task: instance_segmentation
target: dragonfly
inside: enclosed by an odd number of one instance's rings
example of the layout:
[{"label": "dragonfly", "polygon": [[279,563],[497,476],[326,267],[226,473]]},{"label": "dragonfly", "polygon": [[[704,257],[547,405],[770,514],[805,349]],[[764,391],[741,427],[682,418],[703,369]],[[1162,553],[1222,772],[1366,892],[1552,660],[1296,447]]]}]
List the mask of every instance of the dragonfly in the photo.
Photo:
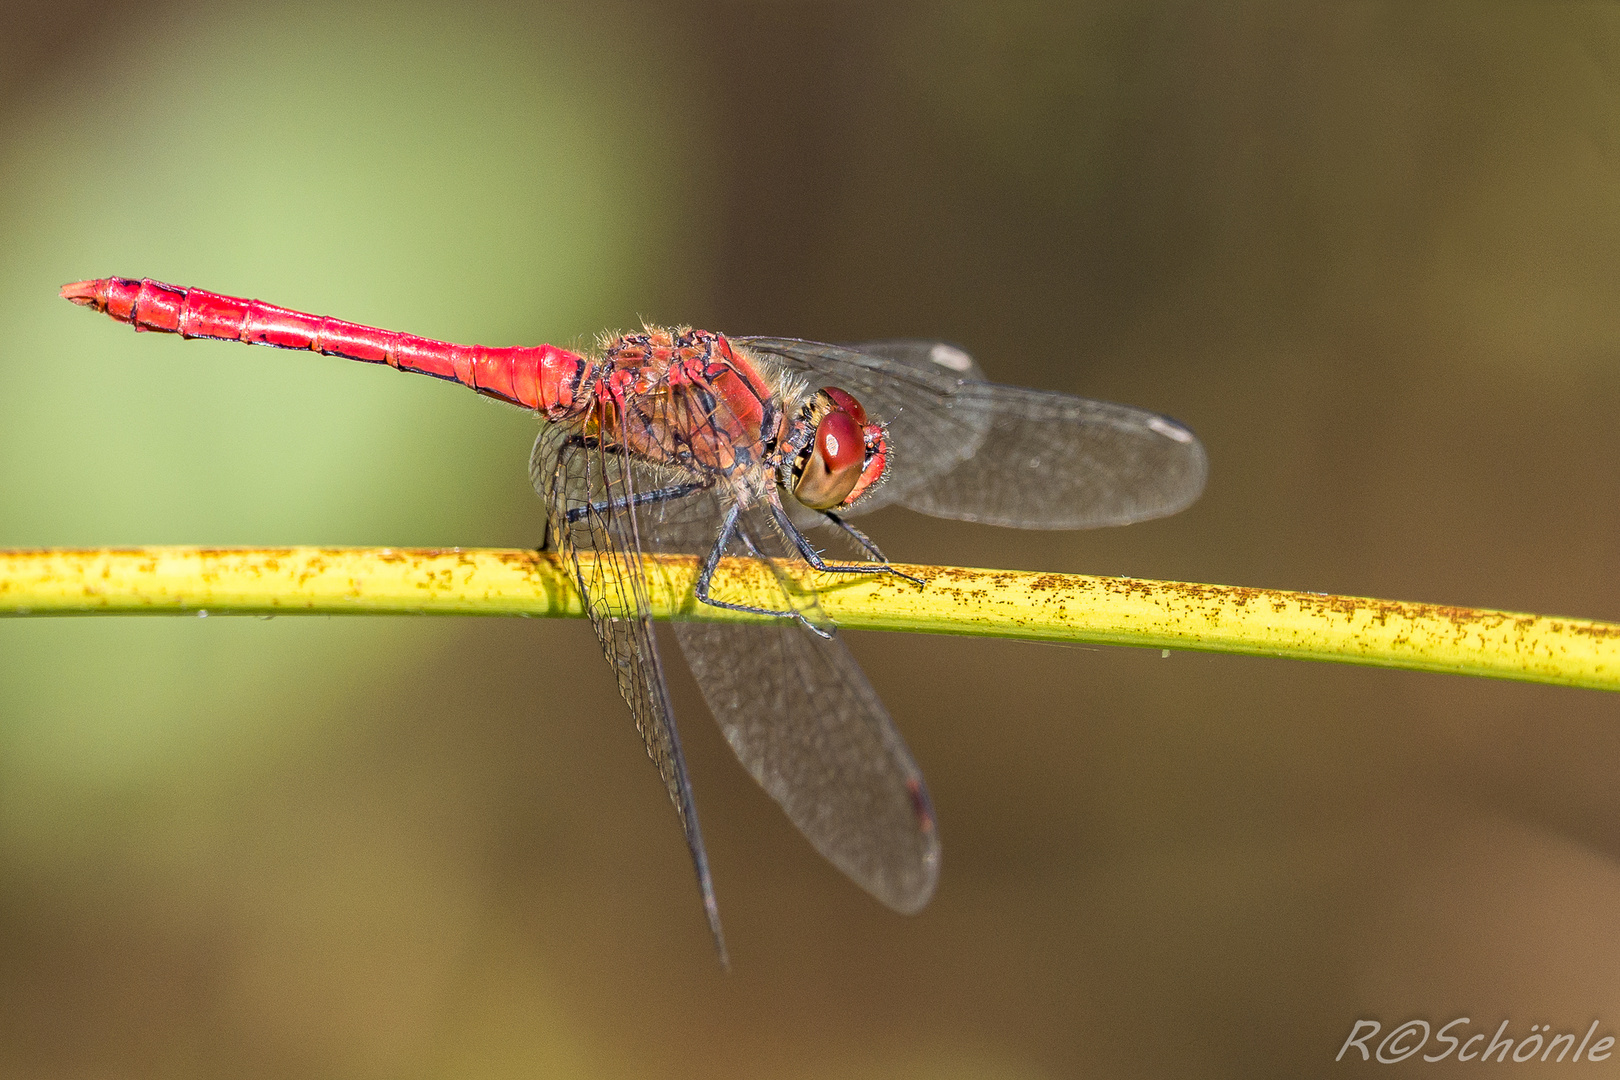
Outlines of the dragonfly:
[{"label": "dragonfly", "polygon": [[[595,350],[457,345],[197,289],[116,277],[66,284],[60,295],[141,330],[313,351],[451,380],[536,414],[543,423],[530,457],[530,476],[547,509],[546,543],[572,570],[585,610],[683,829],[713,941],[723,967],[728,962],[713,882],[651,617],[643,555],[698,556],[695,598],[700,604],[750,613],[754,622],[678,621],[673,631],[702,695],[738,760],[820,853],[882,903],[903,914],[921,911],[936,890],[941,850],[935,813],[920,770],[887,711],[804,580],[806,568],[828,575],[886,574],[925,589],[925,581],[897,568],[849,518],[892,504],[942,518],[1029,529],[1072,529],[1129,524],[1178,512],[1201,495],[1208,469],[1206,450],[1186,425],[1144,409],[988,382],[970,354],[945,342],[900,340],[838,346],[790,338],[734,337],[681,326],[604,336]],[[722,558],[757,560],[781,588],[767,606],[718,597],[711,585]]]}]

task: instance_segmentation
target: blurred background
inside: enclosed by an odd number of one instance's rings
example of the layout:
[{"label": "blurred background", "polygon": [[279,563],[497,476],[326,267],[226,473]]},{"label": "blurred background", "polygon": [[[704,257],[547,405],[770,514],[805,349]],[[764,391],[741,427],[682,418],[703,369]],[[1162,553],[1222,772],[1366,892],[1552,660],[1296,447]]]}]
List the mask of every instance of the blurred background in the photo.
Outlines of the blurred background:
[{"label": "blurred background", "polygon": [[[460,342],[574,344],[645,319],[832,341],[927,335],[963,344],[995,379],[1129,402],[1186,420],[1207,442],[1213,474],[1203,501],[1175,519],[1093,534],[1017,533],[882,511],[868,529],[896,559],[1285,587],[1620,619],[1620,9],[1605,4],[711,3],[111,5],[0,6],[0,545],[265,544],[526,545],[539,542],[542,512],[525,479],[532,418],[435,382],[316,356],[132,333],[57,299],[62,282],[112,274],[156,277]],[[1238,1077],[1455,1068],[1332,1061],[1356,1019],[1498,1022],[1620,1034],[1620,733],[1614,698],[1598,693],[1285,661],[898,635],[848,635],[931,782],[946,850],[938,898],[914,919],[889,913],[818,858],[730,757],[679,662],[671,675],[735,969],[717,971],[678,827],[586,624],[511,619],[63,619],[0,623],[0,1075],[24,1077]]]}]

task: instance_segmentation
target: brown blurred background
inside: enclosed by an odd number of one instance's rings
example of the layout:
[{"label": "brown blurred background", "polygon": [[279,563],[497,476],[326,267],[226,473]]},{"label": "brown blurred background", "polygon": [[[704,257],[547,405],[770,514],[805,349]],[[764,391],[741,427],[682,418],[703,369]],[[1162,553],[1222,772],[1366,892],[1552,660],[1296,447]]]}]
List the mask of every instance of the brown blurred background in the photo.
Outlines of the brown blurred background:
[{"label": "brown blurred background", "polygon": [[[644,318],[827,340],[931,335],[966,345],[995,379],[1126,401],[1185,419],[1208,443],[1213,477],[1201,503],[1172,520],[1093,534],[1024,534],[882,512],[869,529],[897,559],[1290,587],[1620,619],[1620,9],[1608,4],[771,3],[117,6],[91,1],[0,8],[0,546],[258,543],[533,545],[541,520],[524,473],[532,420],[451,388],[318,357],[130,334],[55,299],[61,282],[110,274],[158,277],[454,340],[566,343]],[[677,826],[585,625],[568,621],[18,620],[0,626],[0,1075],[23,1077],[1133,1077],[1431,1073],[1460,1067],[1332,1062],[1355,1019],[1448,1021],[1620,1034],[1620,734],[1614,698],[1596,693],[1283,661],[894,635],[849,635],[930,780],[946,846],[939,896],[915,919],[887,912],[818,858],[730,758],[683,669],[672,676],[735,969],[717,971]]]}]

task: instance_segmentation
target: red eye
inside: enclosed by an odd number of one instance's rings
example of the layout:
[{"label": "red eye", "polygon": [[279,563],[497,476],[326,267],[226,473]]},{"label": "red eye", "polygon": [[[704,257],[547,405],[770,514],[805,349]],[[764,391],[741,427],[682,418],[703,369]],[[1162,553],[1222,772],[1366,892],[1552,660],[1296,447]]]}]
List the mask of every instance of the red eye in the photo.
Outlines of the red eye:
[{"label": "red eye", "polygon": [[860,478],[866,455],[862,427],[851,414],[836,407],[820,420],[815,431],[813,449],[805,463],[794,487],[794,495],[803,504],[814,509],[829,509],[842,505]]},{"label": "red eye", "polygon": [[816,454],[821,457],[829,473],[840,474],[850,468],[858,468],[864,460],[864,445],[861,426],[857,418],[844,411],[834,411],[827,414],[818,425],[816,433]]},{"label": "red eye", "polygon": [[867,417],[864,409],[855,397],[842,389],[834,387],[826,387],[823,392],[833,401],[835,407],[849,414],[860,428],[867,424]]}]

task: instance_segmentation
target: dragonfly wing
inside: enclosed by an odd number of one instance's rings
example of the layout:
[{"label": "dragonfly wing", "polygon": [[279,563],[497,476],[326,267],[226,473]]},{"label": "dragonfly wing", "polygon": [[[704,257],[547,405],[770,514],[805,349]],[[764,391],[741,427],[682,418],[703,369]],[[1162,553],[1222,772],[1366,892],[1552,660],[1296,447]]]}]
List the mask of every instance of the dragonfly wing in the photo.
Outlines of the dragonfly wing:
[{"label": "dragonfly wing", "polygon": [[982,451],[958,463],[950,470],[904,492],[900,504],[929,515],[1023,528],[1074,529],[1119,525],[1175,514],[1196,500],[1204,488],[1208,471],[1207,454],[1196,436],[1179,422],[1141,409],[1064,394],[979,382],[966,382],[953,395],[958,409],[987,419]]},{"label": "dragonfly wing", "polygon": [[841,640],[814,636],[797,624],[785,621],[769,624],[678,623],[674,630],[710,709],[739,760],[820,853],[884,904],[906,914],[920,910],[933,894],[939,873],[940,847],[932,809],[920,771],[878,697]]},{"label": "dragonfly wing", "polygon": [[843,386],[861,400],[870,415],[887,422],[895,460],[892,479],[849,511],[856,514],[894,502],[931,515],[1023,528],[1066,529],[1125,524],[1177,512],[1199,497],[1207,476],[1207,455],[1194,434],[1179,422],[1144,410],[1058,393],[986,383],[971,358],[954,346],[929,342],[883,342],[849,348],[785,339],[744,338],[745,348],[812,378]]},{"label": "dragonfly wing", "polygon": [[531,478],[548,507],[548,540],[571,566],[589,618],[636,725],[678,815],[691,855],[710,927],[723,965],[726,953],[710,871],[650,617],[635,501],[639,471],[620,456],[560,425],[548,425],[540,432],[531,457]]},{"label": "dragonfly wing", "polygon": [[984,374],[970,354],[954,344],[934,340],[896,339],[851,344],[845,347],[854,352],[878,357],[927,372],[967,381],[986,381]]},{"label": "dragonfly wing", "polygon": [[[939,872],[940,848],[932,807],[919,769],[875,692],[839,637],[815,634],[792,618],[761,624],[676,622],[674,631],[705,700],[738,759],[818,851],[883,903],[906,914],[920,910],[932,896]],[[810,623],[831,628],[813,595],[795,587],[783,568],[804,564],[772,520],[768,506],[756,504],[741,513],[737,538],[726,554],[766,558],[784,584],[777,605],[782,611],[797,611]],[[682,551],[714,542],[717,522],[729,508],[725,491],[707,491],[651,509],[649,527],[659,546]]]}]

